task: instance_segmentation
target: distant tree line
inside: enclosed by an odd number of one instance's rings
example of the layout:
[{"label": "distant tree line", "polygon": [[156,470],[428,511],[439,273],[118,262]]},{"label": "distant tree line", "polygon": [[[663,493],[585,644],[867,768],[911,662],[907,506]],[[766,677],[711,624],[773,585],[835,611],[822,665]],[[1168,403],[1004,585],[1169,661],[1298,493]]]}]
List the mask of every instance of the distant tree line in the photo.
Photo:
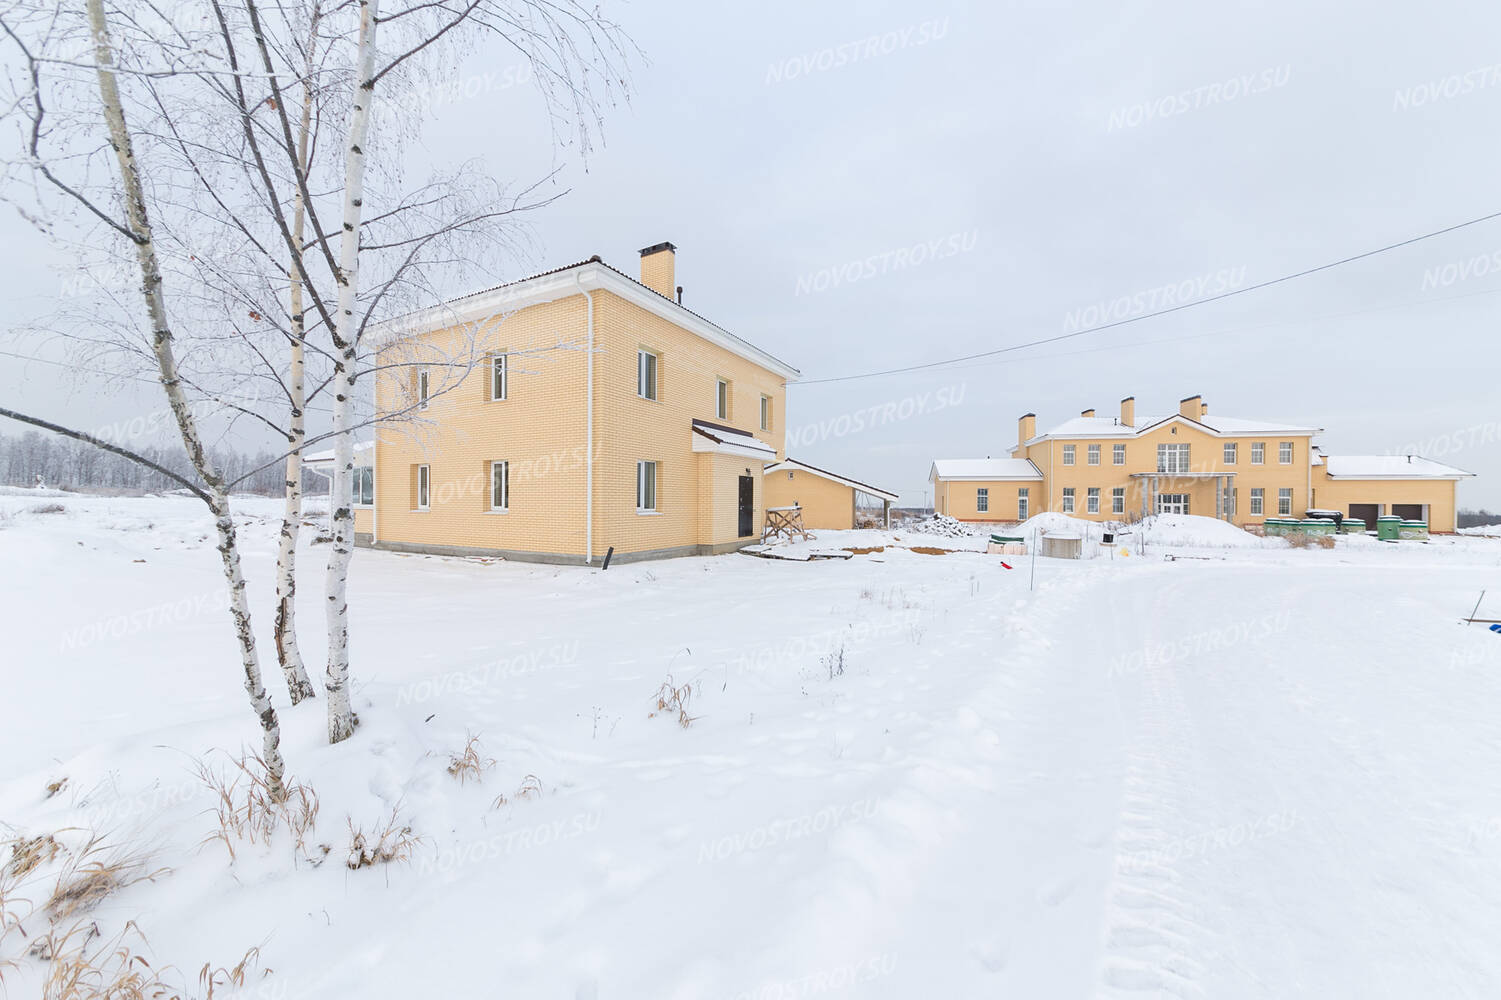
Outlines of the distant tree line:
[{"label": "distant tree line", "polygon": [[[0,483],[16,486],[34,487],[39,476],[48,488],[75,490],[167,491],[182,488],[161,474],[124,458],[82,442],[32,431],[16,436],[0,435]],[[264,450],[251,454],[220,446],[209,449],[213,461],[228,482],[251,474],[238,491],[279,496],[285,491],[286,466],[276,453]],[[182,445],[131,444],[127,445],[135,452],[195,482],[199,480]],[[327,480],[304,469],[302,486],[305,492],[320,493],[327,491]]]},{"label": "distant tree line", "polygon": [[1484,509],[1476,510],[1462,510],[1457,512],[1457,526],[1461,528],[1497,524],[1501,524],[1501,513],[1492,513]]}]

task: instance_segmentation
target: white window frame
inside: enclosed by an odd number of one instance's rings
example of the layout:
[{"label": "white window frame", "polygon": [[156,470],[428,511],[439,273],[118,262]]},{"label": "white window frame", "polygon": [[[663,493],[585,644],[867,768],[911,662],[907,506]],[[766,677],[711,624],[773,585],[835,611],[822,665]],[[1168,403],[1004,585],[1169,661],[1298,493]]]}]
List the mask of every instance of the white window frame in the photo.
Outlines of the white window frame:
[{"label": "white window frame", "polygon": [[1225,442],[1223,446],[1223,464],[1228,465],[1233,465],[1237,464],[1238,454],[1238,447],[1236,442]]},{"label": "white window frame", "polygon": [[[505,513],[509,511],[509,464],[507,460],[493,460],[491,464],[490,487],[490,511],[498,513]],[[500,475],[497,481],[497,471]]]},{"label": "white window frame", "polygon": [[1112,514],[1125,514],[1125,487],[1114,487],[1112,490]]},{"label": "white window frame", "polygon": [[644,348],[638,348],[638,379],[637,392],[638,398],[654,401],[659,401],[660,365],[660,355]]},{"label": "white window frame", "polygon": [[1158,474],[1184,474],[1190,472],[1190,445],[1186,443],[1158,443],[1157,470]]},{"label": "white window frame", "polygon": [[988,513],[989,509],[989,503],[988,488],[977,488],[976,501],[976,511]]},{"label": "white window frame", "polygon": [[1021,486],[1018,490],[1018,521],[1020,522],[1028,520],[1029,508],[1029,489]]},{"label": "white window frame", "polygon": [[1075,489],[1072,487],[1064,487],[1062,493],[1062,513],[1075,513]]},{"label": "white window frame", "polygon": [[[354,506],[365,508],[374,506],[374,490],[373,467],[366,465],[354,467],[352,493]],[[369,484],[369,501],[363,499],[364,493],[361,482]]]},{"label": "white window frame", "polygon": [[1282,465],[1291,465],[1294,461],[1294,443],[1290,441],[1279,442],[1278,462]]},{"label": "white window frame", "polygon": [[1101,463],[1101,446],[1098,444],[1089,444],[1087,447],[1087,464],[1090,466],[1099,466]]},{"label": "white window frame", "polygon": [[1251,455],[1250,464],[1255,465],[1263,465],[1265,460],[1265,442],[1252,442],[1251,447]]},{"label": "white window frame", "polygon": [[1251,488],[1250,499],[1250,510],[1249,512],[1251,516],[1264,516],[1264,488]]},{"label": "white window frame", "polygon": [[422,368],[417,371],[417,392],[418,410],[426,410],[430,403],[430,373],[428,369]]},{"label": "white window frame", "polygon": [[1278,516],[1289,516],[1292,512],[1292,496],[1293,492],[1292,488],[1278,488]]},{"label": "white window frame", "polygon": [[1086,512],[1092,514],[1098,514],[1100,511],[1100,488],[1096,487],[1089,487],[1086,491]]},{"label": "white window frame", "polygon": [[1126,463],[1126,445],[1122,443],[1113,444],[1113,464],[1116,466],[1124,466]]},{"label": "white window frame", "polygon": [[641,460],[637,462],[637,493],[636,504],[638,513],[658,513],[659,467],[657,461]]},{"label": "white window frame", "polygon": [[772,412],[772,397],[764,394],[760,395],[759,425],[761,430],[769,432],[772,428],[773,413]]},{"label": "white window frame", "polygon": [[416,511],[430,511],[431,485],[430,465],[422,464],[418,466],[417,497]]},{"label": "white window frame", "polygon": [[508,378],[509,374],[508,355],[504,353],[492,354],[491,365],[490,396],[491,401],[505,401],[508,397]]},{"label": "white window frame", "polygon": [[728,380],[719,377],[716,381],[715,412],[716,418],[724,420],[729,418],[729,406],[730,384]]},{"label": "white window frame", "polygon": [[1064,444],[1062,450],[1062,466],[1075,466],[1076,446],[1072,444]]}]

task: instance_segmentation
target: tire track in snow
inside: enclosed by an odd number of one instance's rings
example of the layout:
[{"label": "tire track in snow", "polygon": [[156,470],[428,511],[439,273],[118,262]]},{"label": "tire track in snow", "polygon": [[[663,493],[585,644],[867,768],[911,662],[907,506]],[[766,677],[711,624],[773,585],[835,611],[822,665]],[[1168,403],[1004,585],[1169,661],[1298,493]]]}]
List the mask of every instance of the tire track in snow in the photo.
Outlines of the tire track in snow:
[{"label": "tire track in snow", "polygon": [[[1182,831],[1191,828],[1191,813],[1201,802],[1207,784],[1199,780],[1199,739],[1171,659],[1146,658],[1142,669],[1136,714],[1127,751],[1112,876],[1105,900],[1105,925],[1100,977],[1103,995],[1204,996],[1199,981],[1208,930],[1198,917],[1202,909],[1173,857]],[[1156,625],[1161,607],[1171,599],[1159,586],[1146,607],[1141,588],[1126,609]],[[1097,634],[1111,636],[1132,634],[1118,601],[1108,627],[1098,627]]]}]

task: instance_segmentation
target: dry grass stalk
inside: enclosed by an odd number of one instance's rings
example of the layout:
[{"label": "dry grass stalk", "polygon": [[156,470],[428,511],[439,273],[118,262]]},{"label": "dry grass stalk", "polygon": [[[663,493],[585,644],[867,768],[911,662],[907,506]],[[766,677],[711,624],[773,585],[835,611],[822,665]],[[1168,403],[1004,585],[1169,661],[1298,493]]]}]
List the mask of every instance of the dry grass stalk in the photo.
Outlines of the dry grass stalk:
[{"label": "dry grass stalk", "polygon": [[[252,966],[259,961],[260,953],[258,947],[251,947],[233,968],[211,969],[209,963],[205,963],[199,973],[199,987],[204,1000],[213,1000],[219,988],[228,987],[233,991],[237,991],[244,986]],[[269,974],[269,970],[264,970],[263,975]]]},{"label": "dry grass stalk", "polygon": [[486,758],[481,755],[478,736],[470,734],[464,749],[461,754],[451,754],[447,772],[464,784],[471,778],[478,782],[482,781],[484,772],[495,766],[496,762],[494,758]]},{"label": "dry grass stalk", "polygon": [[1291,547],[1299,549],[1304,549],[1315,545],[1324,549],[1331,549],[1335,547],[1335,540],[1333,536],[1323,534],[1302,532],[1295,532],[1281,536],[1286,539]]},{"label": "dry grass stalk", "polygon": [[10,859],[5,868],[5,872],[18,879],[27,876],[39,866],[54,859],[64,849],[52,833],[30,838],[16,837],[6,843],[10,849]]},{"label": "dry grass stalk", "polygon": [[540,799],[544,793],[540,780],[533,774],[528,774],[512,796],[508,797],[503,794],[499,795],[492,804],[492,808],[498,808],[509,803],[512,799],[517,800]]},{"label": "dry grass stalk", "polygon": [[128,922],[118,935],[91,948],[90,941],[101,936],[97,923],[77,923],[63,933],[53,928],[38,944],[45,942],[45,957],[50,963],[47,977],[43,984],[42,1000],[180,1000],[181,994],[164,982],[146,959],[136,951],[137,944],[145,945],[145,937],[133,922]]},{"label": "dry grass stalk", "polygon": [[656,708],[648,717],[654,717],[659,714],[676,714],[681,728],[687,728],[697,719],[687,713],[688,706],[694,693],[692,683],[676,686],[670,674],[656,693]]},{"label": "dry grass stalk", "polygon": [[54,797],[67,787],[69,779],[65,776],[58,780],[50,783],[46,787],[46,793],[45,798],[50,799]]},{"label": "dry grass stalk", "polygon": [[122,889],[142,881],[152,881],[170,872],[167,868],[147,870],[147,856],[107,844],[101,835],[93,835],[81,849],[70,855],[44,908],[52,921],[66,920],[89,911],[100,902]]},{"label": "dry grass stalk", "polygon": [[413,851],[422,839],[414,835],[409,825],[398,825],[398,808],[393,808],[390,816],[382,827],[368,835],[349,820],[349,828],[351,840],[346,865],[351,870],[398,862],[409,862]]},{"label": "dry grass stalk", "polygon": [[306,840],[315,827],[320,804],[316,793],[309,787],[289,778],[284,781],[285,797],[279,800],[273,795],[269,782],[269,772],[263,760],[255,754],[243,754],[238,758],[231,757],[228,771],[215,771],[205,762],[197,762],[195,772],[199,780],[215,794],[214,809],[219,828],[204,841],[219,841],[225,846],[232,861],[236,856],[236,842],[269,843],[279,829],[286,829],[297,851],[305,853]]}]

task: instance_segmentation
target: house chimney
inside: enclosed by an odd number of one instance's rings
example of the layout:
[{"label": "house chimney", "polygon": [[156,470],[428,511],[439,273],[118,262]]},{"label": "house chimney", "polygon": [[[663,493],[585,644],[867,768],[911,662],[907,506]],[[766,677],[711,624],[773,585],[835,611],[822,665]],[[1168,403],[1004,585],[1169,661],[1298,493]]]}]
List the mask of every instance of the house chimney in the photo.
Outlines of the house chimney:
[{"label": "house chimney", "polygon": [[1190,419],[1197,420],[1205,411],[1201,395],[1194,395],[1180,401],[1180,415]]},{"label": "house chimney", "polygon": [[1201,403],[1201,416],[1208,416],[1208,408],[1207,403]]},{"label": "house chimney", "polygon": [[1120,424],[1133,427],[1135,426],[1135,402],[1134,397],[1127,397],[1120,402]]},{"label": "house chimney", "polygon": [[672,300],[675,286],[675,246],[669,242],[663,242],[640,250],[640,263],[641,283],[667,298]]},{"label": "house chimney", "polygon": [[1095,410],[1092,408],[1081,411],[1081,417],[1093,418],[1095,415]]},{"label": "house chimney", "polygon": [[1019,417],[1018,440],[1019,446],[1023,446],[1032,438],[1036,436],[1036,415],[1032,412]]}]

